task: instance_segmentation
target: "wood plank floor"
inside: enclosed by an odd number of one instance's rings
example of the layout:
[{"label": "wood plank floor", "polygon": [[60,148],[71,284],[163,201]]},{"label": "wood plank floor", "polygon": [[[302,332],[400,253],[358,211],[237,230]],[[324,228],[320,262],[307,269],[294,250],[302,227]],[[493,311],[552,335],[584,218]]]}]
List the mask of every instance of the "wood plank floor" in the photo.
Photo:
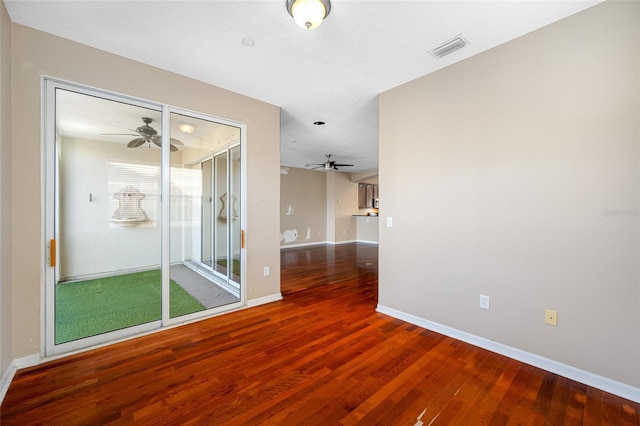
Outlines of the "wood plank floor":
[{"label": "wood plank floor", "polygon": [[282,250],[282,285],[284,300],[180,327],[64,358],[18,372],[0,409],[0,425],[63,424],[248,425],[417,425],[419,416],[424,425],[601,425],[639,425],[640,405],[627,400],[375,312],[377,300],[377,246],[350,244],[335,246]]}]

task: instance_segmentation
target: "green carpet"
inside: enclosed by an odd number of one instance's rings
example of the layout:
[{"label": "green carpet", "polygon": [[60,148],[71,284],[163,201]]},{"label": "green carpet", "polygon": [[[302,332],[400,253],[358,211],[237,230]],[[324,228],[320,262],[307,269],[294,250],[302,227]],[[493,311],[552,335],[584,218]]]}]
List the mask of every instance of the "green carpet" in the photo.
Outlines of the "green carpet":
[{"label": "green carpet", "polygon": [[[162,319],[161,318],[161,274],[159,270],[143,272],[91,280],[57,284],[56,289],[55,318],[55,340],[57,344]],[[206,309],[200,303],[171,279],[170,286],[170,316],[175,317]]]}]

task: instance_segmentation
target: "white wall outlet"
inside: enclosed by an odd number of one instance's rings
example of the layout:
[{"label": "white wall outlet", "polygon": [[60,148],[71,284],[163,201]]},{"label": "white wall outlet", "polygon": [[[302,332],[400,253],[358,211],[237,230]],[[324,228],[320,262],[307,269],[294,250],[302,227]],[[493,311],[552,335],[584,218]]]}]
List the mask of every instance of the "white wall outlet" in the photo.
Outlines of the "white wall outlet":
[{"label": "white wall outlet", "polygon": [[386,220],[386,227],[391,228],[393,225],[393,218],[391,217],[387,217]]},{"label": "white wall outlet", "polygon": [[270,272],[270,270],[269,266],[265,266],[264,269],[264,276],[269,276]]},{"label": "white wall outlet", "polygon": [[480,295],[479,302],[479,307],[482,309],[490,310],[490,297],[485,295]]}]

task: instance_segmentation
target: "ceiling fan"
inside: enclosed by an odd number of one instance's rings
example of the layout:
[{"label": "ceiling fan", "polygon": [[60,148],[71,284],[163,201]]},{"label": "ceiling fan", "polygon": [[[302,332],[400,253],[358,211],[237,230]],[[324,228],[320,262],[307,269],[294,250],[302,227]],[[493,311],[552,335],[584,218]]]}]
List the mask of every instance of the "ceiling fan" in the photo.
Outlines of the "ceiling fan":
[{"label": "ceiling fan", "polygon": [[318,169],[322,168],[324,170],[339,170],[338,167],[342,167],[353,166],[353,164],[341,164],[334,162],[336,161],[331,161],[331,154],[326,154],[326,160],[324,163],[310,164],[306,164],[305,167],[308,167],[315,166],[317,167],[312,167],[312,169]]},{"label": "ceiling fan", "polygon": [[[105,135],[121,135],[138,136],[130,141],[126,146],[130,148],[136,148],[142,146],[146,143],[150,144],[152,143],[161,148],[161,137],[156,130],[149,125],[153,120],[147,117],[142,117],[143,124],[135,129],[135,134],[102,134]],[[170,149],[173,153],[178,150],[178,146],[183,146],[183,143],[177,139],[171,138],[170,141]]]}]

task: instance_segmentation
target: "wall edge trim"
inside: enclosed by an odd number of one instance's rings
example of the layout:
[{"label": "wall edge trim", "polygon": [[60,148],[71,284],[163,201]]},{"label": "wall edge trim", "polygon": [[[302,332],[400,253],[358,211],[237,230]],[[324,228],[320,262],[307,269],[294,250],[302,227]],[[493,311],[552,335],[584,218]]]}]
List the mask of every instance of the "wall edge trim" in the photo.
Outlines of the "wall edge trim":
[{"label": "wall edge trim", "polygon": [[447,336],[513,359],[570,379],[635,402],[640,403],[640,388],[636,387],[583,370],[531,353],[450,327],[401,311],[382,305],[378,304],[375,311]]},{"label": "wall edge trim", "polygon": [[265,304],[270,303],[284,299],[283,298],[282,293],[279,292],[274,294],[254,299],[248,300],[247,303],[247,307],[254,307]]},{"label": "wall edge trim", "polygon": [[14,361],[12,361],[0,379],[0,405],[3,402],[9,387],[17,370],[17,368]]},{"label": "wall edge trim", "polygon": [[321,245],[338,245],[352,243],[359,243],[375,245],[379,245],[379,241],[355,240],[346,240],[348,241],[333,242],[327,241],[319,242],[305,243],[285,245],[281,245],[280,247],[281,251],[283,249],[295,248],[306,247]]},{"label": "wall edge trim", "polygon": [[303,247],[332,244],[328,241],[320,241],[318,242],[303,243],[295,244],[280,245],[280,249],[294,248]]},{"label": "wall edge trim", "polygon": [[357,243],[367,244],[374,245],[379,245],[379,243],[378,241],[360,240],[356,240]]},{"label": "wall edge trim", "polygon": [[41,358],[39,354],[35,354],[24,357],[12,360],[7,369],[4,373],[0,379],[0,405],[3,402],[10,385],[18,369],[34,366],[37,365],[41,362]]}]

